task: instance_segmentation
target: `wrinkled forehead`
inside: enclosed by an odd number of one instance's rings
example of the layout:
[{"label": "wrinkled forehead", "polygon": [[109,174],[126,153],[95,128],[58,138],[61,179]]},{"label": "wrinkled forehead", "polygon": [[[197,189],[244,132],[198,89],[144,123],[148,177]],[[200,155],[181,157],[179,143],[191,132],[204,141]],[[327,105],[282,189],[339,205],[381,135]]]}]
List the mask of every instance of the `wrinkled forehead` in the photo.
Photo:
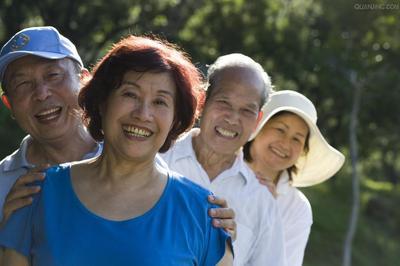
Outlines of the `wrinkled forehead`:
[{"label": "wrinkled forehead", "polygon": [[244,80],[245,79],[251,79],[261,83],[263,83],[262,73],[256,69],[253,68],[249,66],[233,65],[235,66],[231,66],[223,68],[222,68],[215,72],[213,79],[214,79],[214,82],[223,81],[227,79],[235,78]]},{"label": "wrinkled forehead", "polygon": [[12,62],[7,66],[4,77],[4,82],[8,81],[12,78],[19,75],[26,75],[35,70],[51,68],[52,67],[59,67],[64,69],[68,69],[73,65],[72,60],[67,58],[59,59],[50,59],[44,58],[37,56],[29,55],[17,59]]},{"label": "wrinkled forehead", "polygon": [[73,60],[68,58],[56,59],[49,59],[37,56],[29,55],[17,59],[10,63],[7,67],[2,81],[1,80],[2,91],[6,92],[7,85],[14,79],[20,77],[28,77],[34,73],[38,71],[47,71],[51,70],[55,68],[59,68],[68,71],[75,71],[74,66]]},{"label": "wrinkled forehead", "polygon": [[216,71],[212,78],[212,85],[218,87],[219,83],[233,82],[237,82],[258,88],[260,91],[264,90],[265,84],[261,73],[255,69],[249,67],[243,66],[233,66],[227,67]]},{"label": "wrinkled forehead", "polygon": [[71,61],[71,60],[67,58],[59,59],[49,59],[37,56],[32,55],[28,55],[23,57],[22,57],[15,60],[8,65],[5,73],[9,75],[11,74],[9,73],[13,73],[16,71],[22,71],[31,68],[35,68],[43,66],[45,67],[48,66],[54,66],[67,67]]},{"label": "wrinkled forehead", "polygon": [[234,93],[240,95],[247,96],[251,96],[256,99],[257,102],[260,102],[263,94],[265,90],[265,85],[261,74],[257,71],[251,68],[235,66],[227,68],[221,70],[216,73],[213,78],[209,93],[209,99],[216,95],[223,94],[227,94]]}]

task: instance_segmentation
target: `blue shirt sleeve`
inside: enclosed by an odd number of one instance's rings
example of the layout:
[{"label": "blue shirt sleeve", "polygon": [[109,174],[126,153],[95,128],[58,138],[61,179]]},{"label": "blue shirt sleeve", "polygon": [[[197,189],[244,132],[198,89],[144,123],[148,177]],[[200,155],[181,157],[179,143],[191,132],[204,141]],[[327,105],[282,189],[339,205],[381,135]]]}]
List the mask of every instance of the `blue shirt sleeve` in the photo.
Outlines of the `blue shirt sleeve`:
[{"label": "blue shirt sleeve", "polygon": [[[232,251],[231,241],[230,237],[228,233],[222,229],[214,227],[211,222],[211,218],[209,218],[209,223],[208,234],[206,248],[204,252],[204,256],[201,265],[208,266],[213,266],[217,264],[224,256],[227,243],[229,244]],[[209,204],[210,208],[215,208],[219,206],[210,205]]]},{"label": "blue shirt sleeve", "polygon": [[13,249],[27,257],[29,256],[31,248],[33,227],[33,216],[34,210],[37,204],[37,197],[32,204],[24,207],[14,212],[7,222],[0,230],[0,246],[6,248]]}]

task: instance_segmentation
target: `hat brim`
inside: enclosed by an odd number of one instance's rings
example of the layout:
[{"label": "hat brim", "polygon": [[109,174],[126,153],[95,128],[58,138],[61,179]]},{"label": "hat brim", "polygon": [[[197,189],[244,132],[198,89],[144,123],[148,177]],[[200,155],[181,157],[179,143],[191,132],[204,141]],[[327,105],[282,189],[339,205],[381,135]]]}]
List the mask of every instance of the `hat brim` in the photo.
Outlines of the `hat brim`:
[{"label": "hat brim", "polygon": [[[5,72],[6,69],[10,63],[20,58],[28,55],[32,55],[44,58],[51,59],[60,59],[68,57],[67,55],[58,53],[47,52],[27,51],[16,51],[8,54],[0,58],[0,80],[2,83]],[[75,59],[71,57],[71,59],[75,60]]]},{"label": "hat brim", "polygon": [[267,121],[276,114],[283,111],[287,111],[296,114],[304,120],[308,126],[310,131],[309,142],[309,151],[305,154],[299,157],[298,161],[296,162],[297,172],[292,174],[293,181],[292,185],[298,187],[305,187],[315,185],[328,179],[334,175],[341,168],[344,163],[345,159],[344,155],[330,145],[324,138],[316,124],[311,120],[307,114],[298,108],[286,106],[276,108],[267,114],[266,118],[262,120],[262,124],[258,126],[260,129],[252,135],[250,139],[254,139],[256,135],[264,126]]}]

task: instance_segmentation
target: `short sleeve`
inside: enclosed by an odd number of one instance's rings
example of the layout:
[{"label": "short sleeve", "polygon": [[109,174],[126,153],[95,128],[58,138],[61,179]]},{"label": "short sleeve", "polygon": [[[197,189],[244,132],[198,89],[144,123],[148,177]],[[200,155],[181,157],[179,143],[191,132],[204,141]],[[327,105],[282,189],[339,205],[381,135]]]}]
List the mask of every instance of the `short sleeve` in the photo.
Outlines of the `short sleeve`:
[{"label": "short sleeve", "polygon": [[[206,247],[201,266],[215,266],[223,257],[225,253],[226,245],[228,243],[232,249],[231,238],[227,232],[220,228],[216,228],[212,225],[210,216],[208,217],[209,221],[208,226],[208,231]],[[211,208],[215,208],[219,206],[210,205]]]},{"label": "short sleeve", "polygon": [[29,257],[32,241],[33,215],[35,207],[37,204],[37,197],[32,204],[24,207],[14,212],[7,222],[0,230],[0,246],[6,248],[13,249],[25,256]]}]

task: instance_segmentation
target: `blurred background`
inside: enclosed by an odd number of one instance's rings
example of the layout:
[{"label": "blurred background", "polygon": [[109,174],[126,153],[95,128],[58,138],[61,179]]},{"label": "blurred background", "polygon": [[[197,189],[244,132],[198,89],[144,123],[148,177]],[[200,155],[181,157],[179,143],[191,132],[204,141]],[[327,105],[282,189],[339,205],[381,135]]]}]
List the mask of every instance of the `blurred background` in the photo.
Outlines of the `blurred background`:
[{"label": "blurred background", "polygon": [[[345,165],[337,175],[325,183],[302,190],[310,200],[313,208],[314,222],[306,251],[304,265],[308,266],[353,265],[399,265],[400,257],[400,137],[400,1],[300,0],[275,1],[269,0],[82,0],[57,1],[53,0],[0,0],[0,45],[22,28],[30,26],[52,25],[75,43],[88,69],[105,53],[111,44],[127,34],[156,34],[182,47],[202,71],[220,55],[235,52],[244,53],[259,62],[271,76],[276,90],[288,89],[302,92],[313,101],[319,111],[318,125],[332,145],[340,149],[347,157]],[[0,111],[0,158],[4,157],[17,149],[24,134],[13,121],[7,109],[1,104]]]}]

